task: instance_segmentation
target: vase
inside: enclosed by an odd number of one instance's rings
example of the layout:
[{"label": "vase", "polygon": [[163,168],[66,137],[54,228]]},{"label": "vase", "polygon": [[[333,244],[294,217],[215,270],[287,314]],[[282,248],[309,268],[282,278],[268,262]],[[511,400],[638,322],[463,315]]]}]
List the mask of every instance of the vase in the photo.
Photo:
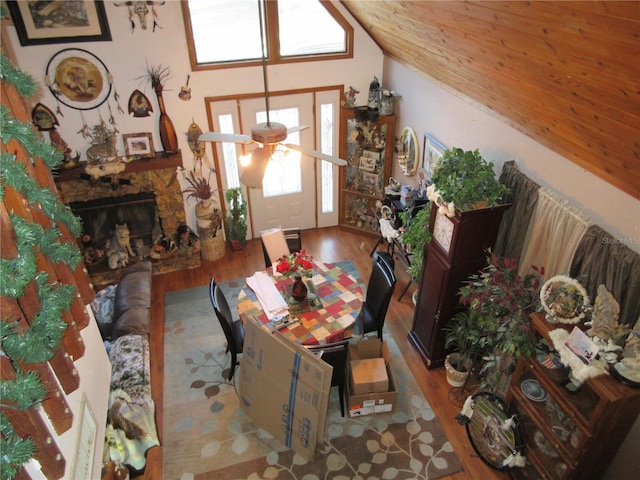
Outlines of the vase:
[{"label": "vase", "polygon": [[395,96],[390,96],[382,95],[380,103],[380,107],[379,111],[380,115],[393,115],[395,110],[395,106],[396,98]]},{"label": "vase", "polygon": [[300,302],[306,299],[308,290],[306,285],[300,276],[296,276],[293,283],[291,287],[291,295],[296,301]]},{"label": "vase", "polygon": [[176,131],[172,122],[166,112],[163,97],[160,91],[156,90],[156,93],[158,100],[160,112],[159,123],[159,130],[161,142],[165,154],[174,154],[178,152],[178,143]]}]

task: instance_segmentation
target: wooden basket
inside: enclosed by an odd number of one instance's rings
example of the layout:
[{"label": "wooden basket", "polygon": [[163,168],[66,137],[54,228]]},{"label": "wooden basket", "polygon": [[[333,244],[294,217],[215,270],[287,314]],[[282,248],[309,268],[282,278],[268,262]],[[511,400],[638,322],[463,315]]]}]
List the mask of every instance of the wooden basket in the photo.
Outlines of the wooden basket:
[{"label": "wooden basket", "polygon": [[223,257],[225,253],[226,247],[225,242],[220,231],[216,237],[211,237],[201,236],[201,254],[202,258],[206,260],[213,261],[217,260]]}]

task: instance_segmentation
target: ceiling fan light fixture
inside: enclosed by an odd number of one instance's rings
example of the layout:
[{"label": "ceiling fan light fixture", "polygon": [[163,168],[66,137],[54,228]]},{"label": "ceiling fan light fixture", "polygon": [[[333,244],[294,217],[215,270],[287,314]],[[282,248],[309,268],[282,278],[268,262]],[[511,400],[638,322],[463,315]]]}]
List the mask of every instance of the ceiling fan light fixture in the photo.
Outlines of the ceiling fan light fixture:
[{"label": "ceiling fan light fixture", "polygon": [[262,189],[262,182],[266,168],[272,154],[271,149],[267,147],[260,147],[252,151],[250,163],[240,172],[240,182],[249,188]]},{"label": "ceiling fan light fixture", "polygon": [[286,126],[280,123],[274,122],[268,122],[264,123],[259,123],[251,128],[251,136],[254,141],[264,144],[275,144],[285,140],[288,134]]}]

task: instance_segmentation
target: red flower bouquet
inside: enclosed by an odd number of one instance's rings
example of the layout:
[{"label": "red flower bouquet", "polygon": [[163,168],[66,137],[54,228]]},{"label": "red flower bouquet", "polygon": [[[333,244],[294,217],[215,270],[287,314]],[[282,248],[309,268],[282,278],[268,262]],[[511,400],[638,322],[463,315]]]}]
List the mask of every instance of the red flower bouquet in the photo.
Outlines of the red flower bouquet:
[{"label": "red flower bouquet", "polygon": [[301,276],[311,277],[313,270],[313,257],[307,254],[305,250],[303,249],[298,252],[295,252],[290,255],[284,256],[279,260],[276,269],[277,272],[286,277],[303,277]]}]

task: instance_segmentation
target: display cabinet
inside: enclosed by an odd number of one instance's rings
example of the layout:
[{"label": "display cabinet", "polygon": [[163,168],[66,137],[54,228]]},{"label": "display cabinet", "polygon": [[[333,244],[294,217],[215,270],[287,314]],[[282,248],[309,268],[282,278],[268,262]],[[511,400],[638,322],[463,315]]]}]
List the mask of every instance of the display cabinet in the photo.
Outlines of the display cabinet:
[{"label": "display cabinet", "polygon": [[379,115],[375,112],[362,109],[352,109],[342,108],[341,113],[341,132],[340,157],[348,161],[348,165],[341,169],[339,223],[343,227],[374,234],[379,231],[378,221],[372,213],[376,202],[384,200],[384,189],[391,174],[391,169],[395,139],[395,115]]},{"label": "display cabinet", "polygon": [[[520,473],[517,468],[511,472],[520,478],[571,479],[601,478],[630,430],[640,412],[640,390],[622,384],[609,375],[602,375],[588,379],[575,392],[564,388],[568,381],[568,370],[558,363],[549,362],[547,357],[540,355],[519,360],[508,390],[507,399],[511,410],[517,414],[525,445],[525,451],[528,465]],[[555,328],[565,328],[569,331],[574,326],[552,325],[545,320],[544,313],[538,312],[531,315],[533,330],[539,341],[544,338],[549,345],[553,345],[548,333]],[[532,466],[536,473],[531,474]]]}]

